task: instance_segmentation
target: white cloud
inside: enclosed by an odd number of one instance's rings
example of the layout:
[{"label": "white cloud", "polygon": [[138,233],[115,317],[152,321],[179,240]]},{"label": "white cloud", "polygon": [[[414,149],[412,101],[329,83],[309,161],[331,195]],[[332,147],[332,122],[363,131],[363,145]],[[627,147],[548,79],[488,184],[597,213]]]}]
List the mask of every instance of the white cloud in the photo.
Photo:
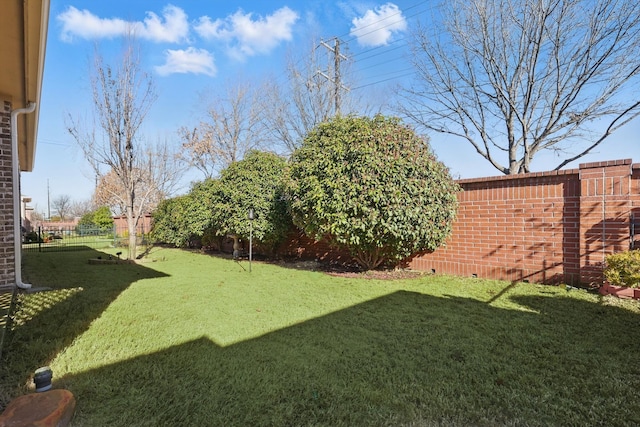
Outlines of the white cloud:
[{"label": "white cloud", "polygon": [[71,41],[76,36],[87,39],[98,38],[112,38],[125,33],[127,26],[127,22],[120,19],[102,19],[97,17],[87,10],[79,10],[71,5],[66,11],[57,16],[57,20],[61,22],[63,26],[61,36],[64,41]]},{"label": "white cloud", "polygon": [[147,12],[147,17],[142,24],[137,24],[143,28],[140,28],[141,36],[154,41],[161,42],[171,42],[173,43],[182,41],[187,38],[189,30],[189,26],[186,13],[182,9],[168,4],[163,10],[164,21],[152,12]]},{"label": "white cloud", "polygon": [[125,35],[132,29],[137,37],[156,42],[166,42],[175,43],[186,39],[189,31],[189,26],[185,12],[180,8],[168,4],[163,10],[161,17],[152,12],[147,12],[147,17],[142,21],[126,21],[119,18],[100,18],[86,9],[80,10],[72,6],[57,16],[57,20],[62,23],[61,39],[65,41],[71,41],[75,37],[87,39],[112,38]]},{"label": "white cloud", "polygon": [[392,3],[387,3],[373,10],[367,10],[363,16],[352,20],[353,27],[350,30],[350,35],[356,37],[359,45],[371,47],[386,45],[394,33],[405,31],[407,27],[407,22],[398,6]]},{"label": "white cloud", "polygon": [[214,77],[217,74],[217,70],[214,61],[213,55],[205,49],[201,49],[190,47],[185,50],[165,50],[165,64],[161,66],[156,66],[155,69],[158,74],[164,76],[176,73],[184,73],[203,74]]},{"label": "white cloud", "polygon": [[213,21],[207,16],[200,18],[195,26],[196,32],[205,39],[221,40],[228,43],[232,55],[239,59],[249,56],[268,53],[282,41],[292,39],[292,28],[299,17],[297,13],[285,6],[272,14],[252,20],[252,13],[244,13],[240,10],[224,19],[217,19]]}]

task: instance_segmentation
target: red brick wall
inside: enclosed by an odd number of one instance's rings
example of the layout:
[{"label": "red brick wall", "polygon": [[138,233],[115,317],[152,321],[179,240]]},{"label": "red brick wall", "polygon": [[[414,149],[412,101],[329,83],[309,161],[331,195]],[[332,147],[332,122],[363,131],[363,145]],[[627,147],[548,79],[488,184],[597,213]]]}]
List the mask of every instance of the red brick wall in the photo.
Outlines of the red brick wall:
[{"label": "red brick wall", "polygon": [[629,248],[631,204],[633,200],[631,192],[632,174],[632,166],[630,161],[623,161],[599,163],[584,165],[580,171],[581,193],[580,213],[581,229],[581,277],[584,282],[595,283],[602,280],[601,272],[605,256],[610,253],[625,250]]},{"label": "red brick wall", "polygon": [[[419,254],[407,261],[412,269],[447,274],[544,283],[601,284],[604,255],[630,248],[630,231],[634,217],[636,226],[636,247],[640,248],[640,164],[633,165],[630,159],[581,164],[578,169],[485,178],[458,180],[464,191],[458,195],[460,206],[452,234],[444,246],[431,253]],[[297,232],[279,251],[280,255],[340,261],[347,260],[348,256],[333,251],[326,243],[314,241]]]},{"label": "red brick wall", "polygon": [[602,281],[604,255],[629,248],[630,225],[631,213],[640,218],[640,165],[634,165],[628,160],[581,164],[579,169],[499,177],[459,180],[464,190],[459,196],[460,207],[452,235],[444,246],[433,253],[419,255],[410,260],[410,268],[448,274],[547,283],[573,283],[596,284]]},{"label": "red brick wall", "polygon": [[15,283],[14,217],[13,211],[12,162],[11,133],[10,119],[11,103],[0,99],[0,286],[7,285]]},{"label": "red brick wall", "polygon": [[631,243],[632,243],[634,249],[640,249],[640,197],[637,195],[640,194],[640,165],[634,165],[632,174],[631,187],[631,215],[635,232],[635,236]]},{"label": "red brick wall", "polygon": [[312,259],[327,262],[333,262],[350,264],[354,262],[351,256],[345,251],[341,251],[331,246],[326,241],[315,241],[311,238],[306,236],[301,230],[296,230],[291,232],[282,245],[279,246],[276,252],[278,255],[287,258]]}]

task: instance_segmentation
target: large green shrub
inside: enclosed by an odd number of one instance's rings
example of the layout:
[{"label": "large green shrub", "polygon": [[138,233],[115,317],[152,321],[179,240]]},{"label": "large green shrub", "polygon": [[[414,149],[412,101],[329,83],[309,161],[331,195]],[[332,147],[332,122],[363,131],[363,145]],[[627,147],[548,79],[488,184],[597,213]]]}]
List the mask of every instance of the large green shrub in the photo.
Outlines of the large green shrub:
[{"label": "large green shrub", "polygon": [[173,244],[178,247],[190,247],[195,245],[198,240],[202,242],[202,238],[212,226],[213,207],[215,203],[215,195],[220,184],[220,180],[208,179],[204,181],[194,184],[188,194],[170,199],[165,200],[159,204],[153,214],[154,224],[151,236],[154,241]]},{"label": "large green shrub", "polygon": [[606,265],[604,275],[607,281],[616,286],[640,287],[640,250],[631,250],[605,256]]},{"label": "large green shrub", "polygon": [[215,237],[216,235],[213,223],[213,215],[214,207],[217,202],[217,195],[222,184],[219,179],[207,179],[204,181],[194,184],[189,194],[189,205],[186,210],[187,220],[186,220],[188,229],[192,235],[198,236],[202,245],[209,247],[214,246],[220,247],[221,240]]},{"label": "large green shrub", "polygon": [[456,192],[461,191],[443,164],[436,159],[426,140],[396,118],[388,118],[379,115],[373,118],[359,117],[339,117],[318,126],[304,139],[302,146],[292,155],[288,191],[294,223],[315,239],[327,239],[335,245],[347,249],[362,266],[369,269],[388,263],[396,263],[420,251],[435,250],[449,236],[457,208]]},{"label": "large green shrub", "polygon": [[[221,173],[220,184],[213,196],[214,204],[212,214],[212,226],[218,236],[235,235],[248,240],[251,226],[254,239],[268,249],[274,249],[284,237],[291,227],[291,220],[283,193],[283,179],[285,175],[286,160],[276,154],[254,150],[246,154],[243,160],[233,163]],[[248,212],[251,207],[254,211],[254,221],[250,224],[248,218]]]},{"label": "large green shrub", "polygon": [[286,162],[283,158],[271,153],[251,151],[240,161],[232,163],[229,167],[222,171],[220,179],[210,179],[195,184],[187,195],[168,200],[160,204],[154,213],[154,223],[153,236],[154,240],[181,246],[188,246],[196,237],[207,246],[220,246],[221,240],[230,235],[236,235],[243,239],[248,239],[250,234],[248,212],[251,207],[254,211],[256,217],[252,224],[254,240],[272,250],[282,239],[291,226],[291,221],[283,194],[283,178],[285,174]]},{"label": "large green shrub", "polygon": [[186,206],[188,202],[188,196],[180,196],[164,200],[158,204],[157,208],[153,213],[153,227],[150,234],[153,241],[159,243],[168,243],[180,247],[188,246],[189,242],[190,232],[187,226]]}]

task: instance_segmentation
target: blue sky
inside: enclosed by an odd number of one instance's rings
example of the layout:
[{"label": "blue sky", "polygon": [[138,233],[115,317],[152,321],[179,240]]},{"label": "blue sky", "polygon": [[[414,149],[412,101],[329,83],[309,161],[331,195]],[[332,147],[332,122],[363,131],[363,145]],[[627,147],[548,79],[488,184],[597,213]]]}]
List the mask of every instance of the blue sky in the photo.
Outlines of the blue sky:
[{"label": "blue sky", "polygon": [[[143,68],[152,73],[159,97],[145,122],[144,134],[148,139],[165,138],[179,145],[178,128],[195,123],[195,119],[205,111],[200,101],[202,93],[220,88],[238,76],[257,81],[268,76],[283,76],[287,52],[299,53],[308,49],[313,40],[340,38],[343,53],[348,57],[356,79],[353,90],[384,95],[393,84],[408,84],[413,76],[406,46],[410,30],[416,22],[431,24],[435,1],[400,0],[390,3],[382,1],[263,0],[247,1],[191,0],[153,1],[131,0],[51,0],[50,20],[35,167],[33,172],[22,173],[22,194],[33,198],[32,206],[46,215],[48,197],[51,201],[60,195],[69,195],[73,201],[88,200],[93,193],[94,177],[79,149],[65,128],[65,116],[90,117],[91,108],[89,75],[90,63],[96,44],[105,57],[116,56],[122,45],[122,35],[129,27],[134,26],[143,54]],[[442,135],[430,135],[432,147],[454,176],[466,178],[495,175],[496,171],[464,141]],[[637,120],[610,138],[594,152],[568,167],[577,167],[577,163],[624,158],[640,161],[637,138],[640,133],[640,124]],[[540,154],[532,165],[537,172],[557,165],[557,159]],[[185,191],[189,180],[200,177],[193,175],[185,180]]]}]

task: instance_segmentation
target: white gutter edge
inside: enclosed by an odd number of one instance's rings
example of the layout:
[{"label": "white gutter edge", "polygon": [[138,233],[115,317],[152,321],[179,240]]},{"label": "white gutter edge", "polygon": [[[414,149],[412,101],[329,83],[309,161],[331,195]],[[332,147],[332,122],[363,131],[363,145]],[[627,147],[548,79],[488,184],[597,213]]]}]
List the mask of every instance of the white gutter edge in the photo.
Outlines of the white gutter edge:
[{"label": "white gutter edge", "polygon": [[22,282],[21,260],[22,248],[21,223],[20,198],[20,171],[18,151],[17,119],[19,114],[28,114],[34,112],[37,104],[31,101],[25,108],[16,109],[11,111],[10,127],[12,151],[12,177],[14,224],[14,249],[15,269],[16,287],[23,289],[30,289],[32,284],[26,284]]}]

